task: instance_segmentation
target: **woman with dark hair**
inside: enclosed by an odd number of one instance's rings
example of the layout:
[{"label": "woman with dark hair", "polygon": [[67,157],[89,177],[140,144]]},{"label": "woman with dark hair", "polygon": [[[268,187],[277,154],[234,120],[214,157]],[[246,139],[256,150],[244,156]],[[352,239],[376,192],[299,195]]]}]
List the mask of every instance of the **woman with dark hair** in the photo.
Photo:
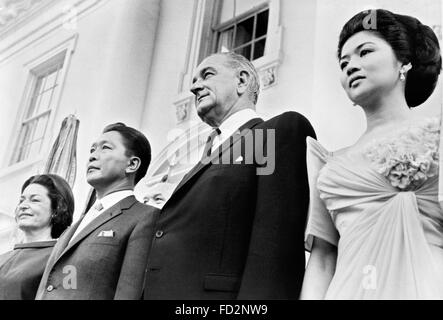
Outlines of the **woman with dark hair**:
[{"label": "woman with dark hair", "polygon": [[9,299],[20,300],[34,299],[39,284],[47,261],[57,239],[72,222],[74,207],[74,198],[70,187],[66,181],[59,176],[51,174],[31,176],[22,186],[20,200],[15,212],[18,228],[24,232],[24,243],[15,245],[14,250],[0,256],[0,300]]},{"label": "woman with dark hair", "polygon": [[339,37],[338,54],[342,85],[350,100],[361,107],[366,115],[367,129],[354,145],[333,153],[326,150],[316,141],[308,138],[308,168],[311,198],[309,217],[306,232],[306,247],[311,253],[305,275],[301,299],[443,299],[443,214],[438,201],[438,171],[440,128],[440,118],[415,119],[410,110],[427,100],[435,88],[441,66],[440,48],[436,37],[432,30],[413,17],[400,15],[384,10],[373,10],[359,13],[346,23]]}]

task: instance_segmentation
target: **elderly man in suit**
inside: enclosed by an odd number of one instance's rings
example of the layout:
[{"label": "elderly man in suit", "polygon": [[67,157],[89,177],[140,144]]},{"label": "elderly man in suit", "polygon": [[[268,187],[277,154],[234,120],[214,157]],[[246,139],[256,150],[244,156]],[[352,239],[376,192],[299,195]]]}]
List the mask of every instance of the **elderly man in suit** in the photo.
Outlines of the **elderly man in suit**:
[{"label": "elderly man in suit", "polygon": [[145,175],[151,159],[150,145],[146,137],[140,132],[121,123],[117,123],[106,127],[97,141],[92,144],[87,169],[87,181],[95,190],[98,199],[82,218],[63,234],[58,241],[49,259],[37,293],[37,299],[137,299],[142,297],[144,275],[148,251],[152,237],[153,222],[159,209],[139,203],[133,195],[134,185]]},{"label": "elderly man in suit", "polygon": [[298,299],[305,268],[304,234],[309,198],[308,182],[306,168],[306,136],[315,137],[315,133],[307,119],[295,112],[288,112],[264,122],[255,111],[259,88],[257,72],[249,61],[243,57],[232,53],[210,55],[196,69],[191,90],[194,95],[197,112],[201,119],[214,128],[210,136],[201,160],[182,180],[162,209],[156,224],[156,230],[148,260],[144,299]]}]

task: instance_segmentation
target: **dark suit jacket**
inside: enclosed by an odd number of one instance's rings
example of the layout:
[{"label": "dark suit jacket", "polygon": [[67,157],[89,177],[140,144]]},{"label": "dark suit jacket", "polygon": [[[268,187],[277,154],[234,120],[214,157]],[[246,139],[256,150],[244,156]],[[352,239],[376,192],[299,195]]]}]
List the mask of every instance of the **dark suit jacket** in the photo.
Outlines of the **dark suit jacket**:
[{"label": "dark suit jacket", "polygon": [[154,222],[158,209],[143,204],[137,201],[133,195],[122,200],[92,221],[69,244],[69,242],[80,222],[79,221],[66,231],[59,239],[47,263],[37,294],[36,299],[138,299],[142,298],[143,281],[146,265],[147,254],[151,243]]},{"label": "dark suit jacket", "polygon": [[[307,119],[295,112],[288,112],[264,122],[260,119],[253,119],[241,128],[242,133],[248,132],[258,138],[260,129],[275,129],[275,171],[269,175],[256,175],[261,151],[255,148],[254,164],[247,164],[244,148],[240,148],[242,139],[240,134],[236,134],[219,148],[215,156],[230,157],[235,161],[239,151],[243,158],[242,164],[198,164],[185,176],[163,208],[156,224],[156,232],[149,255],[144,295],[144,299],[298,299],[305,268],[304,235],[309,198],[308,182],[306,168],[306,136],[315,137],[315,133]],[[270,141],[265,139],[264,150]]]}]

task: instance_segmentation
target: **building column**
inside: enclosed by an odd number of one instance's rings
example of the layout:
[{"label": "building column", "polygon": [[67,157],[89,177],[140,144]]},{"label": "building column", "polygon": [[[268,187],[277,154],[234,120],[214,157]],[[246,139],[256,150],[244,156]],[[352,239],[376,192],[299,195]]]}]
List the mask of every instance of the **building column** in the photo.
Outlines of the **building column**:
[{"label": "building column", "polygon": [[91,112],[97,111],[94,116],[107,123],[119,121],[139,128],[141,124],[149,76],[154,50],[157,28],[160,12],[160,0],[133,0],[129,1],[119,0],[113,0],[107,5],[112,5],[113,22],[109,27],[106,38],[103,44],[103,52],[97,53],[105,59],[103,66],[104,73],[101,79],[100,92],[97,92],[95,101]]}]

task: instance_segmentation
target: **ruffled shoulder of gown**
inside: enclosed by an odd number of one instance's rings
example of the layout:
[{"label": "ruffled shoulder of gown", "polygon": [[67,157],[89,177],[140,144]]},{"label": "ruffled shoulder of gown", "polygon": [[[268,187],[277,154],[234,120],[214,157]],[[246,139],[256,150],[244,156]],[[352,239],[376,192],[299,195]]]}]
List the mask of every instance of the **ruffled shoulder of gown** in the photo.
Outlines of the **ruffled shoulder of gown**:
[{"label": "ruffled shoulder of gown", "polygon": [[421,119],[415,123],[402,127],[385,137],[374,139],[363,148],[363,156],[371,162],[379,173],[387,178],[392,186],[402,190],[412,190],[416,189],[422,185],[424,181],[437,175],[439,167],[440,119],[434,117]]},{"label": "ruffled shoulder of gown", "polygon": [[307,152],[308,158],[313,157],[319,159],[324,165],[332,155],[332,152],[329,151],[325,148],[316,140],[309,136],[306,138],[307,148]]},{"label": "ruffled shoulder of gown", "polygon": [[317,141],[311,137],[307,137],[307,169],[309,186],[310,198],[309,206],[308,221],[305,232],[305,246],[306,250],[311,251],[314,237],[320,238],[336,246],[337,246],[339,237],[337,230],[336,230],[330,215],[324,203],[321,199],[318,189],[318,180],[320,173],[327,163],[332,154],[332,153],[327,150]]}]

